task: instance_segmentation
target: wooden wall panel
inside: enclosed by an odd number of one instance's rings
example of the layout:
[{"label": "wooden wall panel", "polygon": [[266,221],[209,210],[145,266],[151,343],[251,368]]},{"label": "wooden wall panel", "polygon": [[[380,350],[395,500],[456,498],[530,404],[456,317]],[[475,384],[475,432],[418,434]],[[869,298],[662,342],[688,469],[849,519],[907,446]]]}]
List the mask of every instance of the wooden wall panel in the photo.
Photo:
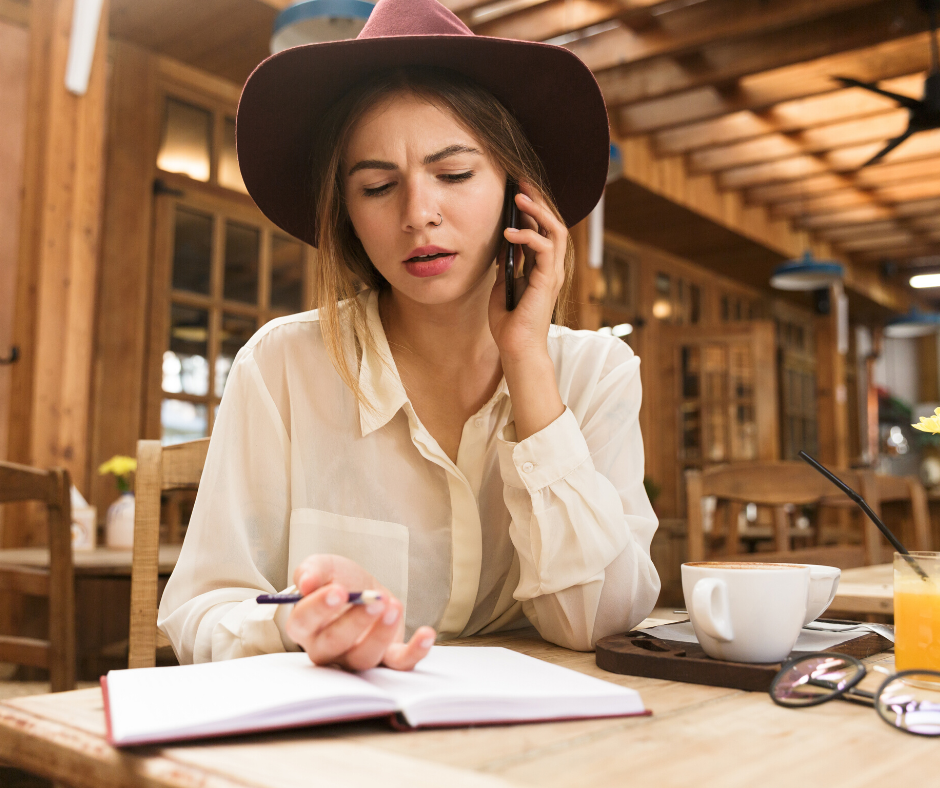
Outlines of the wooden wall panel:
[{"label": "wooden wall panel", "polygon": [[108,136],[103,221],[106,231],[102,239],[95,348],[95,359],[90,434],[91,502],[98,506],[100,517],[116,495],[112,477],[99,477],[95,471],[98,465],[117,453],[134,457],[138,438],[143,437],[141,419],[144,395],[145,346],[149,298],[152,185],[160,121],[155,58],[146,51],[122,42],[111,43],[112,70],[109,103]]},{"label": "wooden wall panel", "polygon": [[[28,70],[28,29],[0,20],[0,104],[4,109],[0,117],[0,192],[0,357],[7,357],[13,344],[13,316],[14,312],[23,166],[27,76]],[[0,368],[0,461],[7,458],[8,422],[10,403],[12,368],[3,364]]]},{"label": "wooden wall panel", "polygon": [[[87,494],[87,435],[103,164],[108,3],[103,11],[88,90],[81,98],[66,91],[63,80],[71,30],[72,0],[34,0],[31,19],[23,200],[18,266],[14,340],[21,348],[23,358],[13,368],[9,459],[38,466],[66,466],[77,486]],[[42,543],[44,534],[25,519],[14,524],[12,517],[4,529],[3,546]]]}]

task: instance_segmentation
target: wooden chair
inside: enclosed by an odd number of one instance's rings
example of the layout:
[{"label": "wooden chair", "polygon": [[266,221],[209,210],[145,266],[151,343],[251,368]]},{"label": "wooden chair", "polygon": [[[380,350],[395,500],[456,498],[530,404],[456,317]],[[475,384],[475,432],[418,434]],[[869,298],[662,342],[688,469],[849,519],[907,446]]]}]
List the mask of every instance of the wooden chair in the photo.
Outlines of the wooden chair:
[{"label": "wooden chair", "polygon": [[161,494],[168,491],[197,489],[205,462],[209,442],[207,438],[175,445],[163,447],[159,441],[145,440],[138,441],[135,489],[136,500],[134,542],[131,583],[131,603],[128,668],[151,667],[156,665],[156,647],[169,644],[157,630],[160,512]]},{"label": "wooden chair", "polygon": [[[926,491],[917,477],[901,477],[883,474],[870,474],[870,487],[874,491],[869,504],[878,516],[883,520],[882,503],[904,502],[908,504],[910,516],[905,525],[910,524],[911,528],[900,534],[896,534],[909,550],[922,551],[931,551],[931,525]],[[890,562],[893,549],[884,540],[885,556],[879,563]]]},{"label": "wooden chair", "polygon": [[[791,539],[800,532],[791,528],[785,508],[788,504],[799,505],[815,504],[823,506],[853,504],[848,498],[817,472],[803,462],[773,462],[725,465],[686,472],[689,561],[706,560],[706,536],[703,525],[702,499],[710,496],[737,508],[749,503],[772,508],[774,515],[773,536],[775,543],[775,551],[745,553],[746,560],[769,561],[797,561],[807,563],[823,563],[846,568],[879,563],[881,536],[876,527],[864,517],[862,545],[815,546],[801,549],[792,549]],[[838,470],[837,475],[871,502],[873,495],[870,482],[865,475],[854,471]],[[731,517],[725,534],[723,558],[733,558],[739,554],[739,536],[735,517]]]},{"label": "wooden chair", "polygon": [[0,636],[0,660],[48,669],[52,692],[74,690],[76,665],[74,585],[71,536],[70,476],[65,469],[42,470],[0,461],[0,502],[41,501],[48,508],[48,539],[50,559],[49,569],[0,564],[0,590],[48,598],[49,618],[49,640],[8,635]]}]

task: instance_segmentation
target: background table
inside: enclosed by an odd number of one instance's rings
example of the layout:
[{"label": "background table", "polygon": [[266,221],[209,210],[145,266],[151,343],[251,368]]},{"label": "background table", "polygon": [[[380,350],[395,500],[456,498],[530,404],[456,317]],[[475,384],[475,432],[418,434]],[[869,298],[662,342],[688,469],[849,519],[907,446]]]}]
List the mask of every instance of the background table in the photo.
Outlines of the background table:
[{"label": "background table", "polygon": [[842,571],[839,587],[829,610],[847,613],[893,615],[893,564],[883,564],[872,566],[855,568]]},{"label": "background table", "polygon": [[[79,680],[95,680],[108,669],[126,667],[130,609],[130,582],[132,551],[98,548],[93,551],[74,551],[73,558],[75,581],[75,606],[77,671]],[[17,627],[17,633],[41,637],[48,627],[46,600],[24,597],[22,601],[22,621]],[[0,549],[0,563],[40,567],[49,567],[49,548]],[[161,592],[178,559],[181,544],[160,546],[159,567]]]},{"label": "background table", "polygon": [[354,723],[171,747],[149,747],[119,752],[106,744],[101,694],[97,689],[0,702],[0,759],[79,788],[157,787],[266,788],[433,786],[453,788],[514,785],[565,786],[721,786],[725,788],[807,785],[879,787],[902,778],[906,785],[933,785],[940,756],[940,740],[919,738],[891,729],[870,709],[837,700],[811,709],[793,710],[776,707],[766,694],[616,675],[597,669],[593,654],[573,652],[548,644],[531,631],[458,640],[461,645],[501,645],[640,691],[652,717],[397,733],[381,722]]}]

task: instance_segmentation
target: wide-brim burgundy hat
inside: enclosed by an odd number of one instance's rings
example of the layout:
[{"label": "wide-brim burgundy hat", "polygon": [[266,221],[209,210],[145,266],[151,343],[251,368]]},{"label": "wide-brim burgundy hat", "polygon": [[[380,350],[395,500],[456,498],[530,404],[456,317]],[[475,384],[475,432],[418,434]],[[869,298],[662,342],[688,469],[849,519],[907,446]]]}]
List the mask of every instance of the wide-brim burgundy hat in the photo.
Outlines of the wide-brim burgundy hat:
[{"label": "wide-brim burgundy hat", "polygon": [[237,112],[237,154],[244,182],[255,203],[273,223],[302,240],[316,246],[317,230],[311,167],[311,149],[324,113],[348,90],[372,72],[408,65],[440,67],[459,72],[491,92],[519,121],[545,168],[552,195],[567,226],[573,226],[596,206],[605,185],[609,159],[609,127],[605,104],[593,74],[575,54],[559,46],[474,35],[454,14],[434,0],[379,0],[357,39],[298,46],[268,57],[255,69],[244,86]]}]

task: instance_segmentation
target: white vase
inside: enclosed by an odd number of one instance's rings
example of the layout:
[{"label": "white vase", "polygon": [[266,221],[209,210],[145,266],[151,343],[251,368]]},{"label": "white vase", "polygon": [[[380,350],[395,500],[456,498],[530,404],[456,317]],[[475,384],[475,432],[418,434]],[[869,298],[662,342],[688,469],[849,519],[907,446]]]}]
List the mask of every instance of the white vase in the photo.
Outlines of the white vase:
[{"label": "white vase", "polygon": [[109,508],[107,514],[105,539],[107,547],[117,549],[131,549],[133,545],[135,510],[135,501],[134,494],[130,492],[124,492]]}]

